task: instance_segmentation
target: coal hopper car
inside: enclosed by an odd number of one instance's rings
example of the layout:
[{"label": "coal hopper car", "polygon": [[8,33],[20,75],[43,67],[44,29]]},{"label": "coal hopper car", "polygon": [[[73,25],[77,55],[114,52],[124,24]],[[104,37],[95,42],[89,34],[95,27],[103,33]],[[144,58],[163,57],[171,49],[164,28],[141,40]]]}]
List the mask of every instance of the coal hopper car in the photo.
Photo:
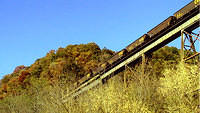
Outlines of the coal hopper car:
[{"label": "coal hopper car", "polygon": [[199,11],[200,0],[194,0],[192,1],[188,4],[179,10],[175,13],[174,12],[174,16],[178,19],[181,19],[186,16],[193,12],[193,10],[194,10],[198,9],[196,10]]},{"label": "coal hopper car", "polygon": [[160,33],[172,25],[175,24],[176,20],[176,17],[172,16],[169,17],[158,25],[146,33],[151,37],[155,37],[154,36]]},{"label": "coal hopper car", "polygon": [[98,74],[99,73],[103,73],[101,72],[106,71],[111,67],[115,65],[120,62],[120,59],[122,59],[128,54],[141,49],[147,45],[145,44],[149,42],[147,41],[153,40],[158,36],[167,30],[167,29],[181,21],[182,21],[183,18],[188,17],[188,15],[193,14],[194,11],[196,15],[197,10],[199,14],[199,12],[200,0],[194,0],[188,4],[181,9],[177,11],[174,15],[169,17],[165,20],[159,24],[142,36],[135,41],[130,44],[124,49],[118,52],[113,56],[105,62],[100,64],[98,67],[92,70],[92,73],[90,73],[82,78],[78,81],[78,85],[79,85],[85,82],[91,78],[92,77]]},{"label": "coal hopper car", "polygon": [[138,39],[130,44],[126,47],[127,52],[129,52],[129,53],[134,50],[141,46],[145,43],[150,40],[149,36],[146,34],[145,34]]},{"label": "coal hopper car", "polygon": [[109,64],[110,65],[112,65],[126,55],[127,52],[126,49],[124,49],[118,52],[107,61]]}]

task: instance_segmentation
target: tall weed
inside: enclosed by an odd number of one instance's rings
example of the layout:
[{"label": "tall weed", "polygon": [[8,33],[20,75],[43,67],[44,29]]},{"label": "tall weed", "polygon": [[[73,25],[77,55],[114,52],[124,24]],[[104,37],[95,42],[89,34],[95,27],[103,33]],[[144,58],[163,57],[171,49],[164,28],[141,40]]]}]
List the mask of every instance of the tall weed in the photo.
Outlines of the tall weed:
[{"label": "tall weed", "polygon": [[108,80],[104,85],[100,85],[80,95],[75,98],[69,100],[65,103],[63,103],[62,99],[69,91],[68,85],[64,84],[57,84],[49,86],[43,85],[39,83],[33,87],[31,93],[10,97],[7,97],[0,101],[0,112],[3,113],[177,113],[197,113],[199,104],[199,94],[200,84],[199,80],[200,74],[200,68],[196,65],[180,64],[176,66],[170,66],[173,68],[166,68],[163,72],[163,77],[157,78],[154,74],[152,69],[150,68],[143,74],[141,67],[132,68],[126,69],[126,71]]},{"label": "tall weed", "polygon": [[200,84],[199,86],[200,68],[196,65],[189,65],[181,63],[174,69],[175,68],[170,69],[166,69],[164,72],[165,77],[164,77],[160,79],[161,87],[159,88],[158,89],[159,94],[163,96],[164,98],[165,105],[165,109],[167,112],[171,112],[190,113],[196,112],[198,111],[199,99],[199,94]]}]

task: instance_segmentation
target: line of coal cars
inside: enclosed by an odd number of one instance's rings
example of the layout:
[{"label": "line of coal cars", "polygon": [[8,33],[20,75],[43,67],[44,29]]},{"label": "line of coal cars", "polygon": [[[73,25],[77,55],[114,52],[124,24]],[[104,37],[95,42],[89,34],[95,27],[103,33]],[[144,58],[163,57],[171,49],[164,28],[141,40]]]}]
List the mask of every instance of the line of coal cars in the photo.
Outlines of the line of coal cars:
[{"label": "line of coal cars", "polygon": [[194,0],[188,4],[181,9],[175,13],[174,14],[174,15],[169,17],[158,25],[139,38],[135,41],[129,45],[125,48],[118,52],[113,56],[105,62],[101,64],[98,68],[94,69],[88,74],[79,80],[78,81],[76,84],[76,86],[78,86],[84,83],[88,80],[94,76],[98,74],[101,74],[107,70],[111,68],[118,63],[119,63],[119,61],[129,54],[133,52],[148,42],[156,37],[156,35],[160,34],[161,33],[167,29],[180,21],[181,21],[186,17],[195,11],[199,11],[199,8],[200,0]]}]

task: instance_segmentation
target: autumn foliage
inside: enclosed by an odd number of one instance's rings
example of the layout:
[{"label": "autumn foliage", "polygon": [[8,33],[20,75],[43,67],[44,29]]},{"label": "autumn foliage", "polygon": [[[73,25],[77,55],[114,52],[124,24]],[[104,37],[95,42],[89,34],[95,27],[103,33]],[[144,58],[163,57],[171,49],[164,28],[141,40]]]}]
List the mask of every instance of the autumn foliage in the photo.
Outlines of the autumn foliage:
[{"label": "autumn foliage", "polygon": [[26,67],[23,65],[17,66],[14,71],[14,72],[8,75],[4,76],[5,77],[1,80],[0,89],[0,95],[5,95],[0,97],[2,98],[6,95],[20,94],[21,92],[28,91],[32,85],[33,84],[34,84],[33,80],[37,79],[38,80],[44,80],[48,82],[50,83],[48,84],[55,84],[61,81],[63,81],[67,84],[71,85],[79,79],[86,75],[90,70],[97,67],[99,62],[102,62],[107,58],[113,55],[114,53],[113,51],[106,49],[100,49],[99,46],[94,43],[87,43],[89,44],[71,45],[66,46],[68,47],[63,48],[61,47],[57,49],[59,50],[52,50],[47,53],[44,57],[38,59],[30,66]]},{"label": "autumn foliage", "polygon": [[[7,75],[1,80],[0,85],[0,92],[1,98],[10,95],[19,95],[22,93],[33,93],[29,90],[32,88],[36,81],[45,81],[50,85],[54,85],[61,82],[62,83],[69,86],[69,90],[73,90],[75,82],[77,81],[86,75],[92,70],[96,68],[101,64],[110,58],[115,52],[111,50],[105,48],[101,49],[97,44],[93,43],[89,43],[87,44],[73,45],[69,45],[65,47],[66,48],[61,47],[56,50],[52,50],[47,53],[44,57],[38,59],[31,65],[27,67],[23,65],[16,67],[13,73]],[[179,60],[179,50],[173,47],[169,47],[165,46],[167,47],[162,48],[153,54],[151,62],[152,64],[153,71],[157,76],[158,78],[162,76],[162,71],[168,63],[174,62],[176,64]]]},{"label": "autumn foliage", "polygon": [[110,58],[115,52],[106,48],[100,49],[99,46],[94,43],[87,43],[89,44],[69,45],[64,48],[61,47],[56,50],[51,50],[43,57],[38,59],[31,65],[26,67],[22,65],[17,67],[16,68],[13,73],[4,76],[4,77],[0,82],[0,112],[5,113],[15,112],[26,113],[67,113],[65,112],[74,113],[81,112],[79,113],[110,112],[122,112],[126,113],[133,112],[139,113],[158,112],[158,113],[165,112],[185,112],[190,113],[198,111],[199,102],[198,98],[199,98],[199,66],[190,62],[186,64],[179,64],[180,59],[179,50],[174,47],[170,47],[166,46],[153,53],[146,66],[145,72],[142,71],[141,65],[136,65],[132,67],[126,68],[124,72],[121,72],[114,77],[104,82],[105,84],[101,85],[70,101],[63,103],[64,97],[76,88],[74,87],[78,80],[87,75],[92,70],[96,68]]}]

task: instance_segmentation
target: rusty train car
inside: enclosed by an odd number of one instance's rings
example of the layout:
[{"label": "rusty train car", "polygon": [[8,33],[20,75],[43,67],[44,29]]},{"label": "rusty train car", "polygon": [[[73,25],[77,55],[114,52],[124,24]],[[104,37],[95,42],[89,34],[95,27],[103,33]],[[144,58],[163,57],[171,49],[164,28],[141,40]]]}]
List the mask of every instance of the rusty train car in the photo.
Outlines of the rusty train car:
[{"label": "rusty train car", "polygon": [[112,57],[107,61],[109,65],[112,65],[113,64],[127,54],[127,50],[125,49],[122,50],[118,52]]},{"label": "rusty train car", "polygon": [[200,1],[200,0],[194,0],[192,1],[188,4],[179,10],[171,16],[169,17],[165,20],[149,31],[147,33],[150,37],[154,37],[155,35],[160,34],[160,33],[168,28],[173,25],[180,21],[182,21],[180,20],[194,11],[192,10],[196,10],[194,9],[198,10],[199,9]]},{"label": "rusty train car", "polygon": [[126,47],[127,52],[130,52],[136,49],[140,46],[144,44],[146,42],[150,40],[150,38],[148,34],[145,34],[138,39],[130,44]]},{"label": "rusty train car", "polygon": [[76,84],[75,83],[76,86],[81,84],[85,82],[90,78],[92,77],[92,74],[88,73],[87,75],[82,77],[82,78],[78,80]]},{"label": "rusty train car", "polygon": [[135,50],[136,50],[144,44],[156,37],[156,35],[157,35],[163,32],[167,29],[180,21],[181,21],[181,19],[193,12],[195,9],[195,11],[199,9],[200,1],[200,0],[194,0],[192,1],[184,7],[176,12],[174,15],[169,17],[165,20],[159,24],[142,36],[135,41],[130,44],[125,48],[118,52],[112,57],[105,62],[101,64],[96,69],[92,70],[93,72],[94,73],[89,73],[88,75],[84,77],[80,80],[78,81],[78,85],[80,85],[91,78],[92,77],[105,71],[110,67],[120,60],[121,59]]},{"label": "rusty train car", "polygon": [[152,29],[148,32],[146,33],[151,37],[155,36],[155,35],[160,33],[161,32],[174,24],[175,24],[176,20],[176,17],[172,16],[169,17],[158,25]]},{"label": "rusty train car", "polygon": [[74,84],[75,86],[76,87],[86,82],[91,78],[98,74],[99,73],[103,72],[109,64],[107,63],[109,62],[104,62],[100,64],[99,65],[97,68],[94,69],[90,71],[92,72],[90,72],[85,76],[83,76],[80,80],[76,81],[78,82]]},{"label": "rusty train car", "polygon": [[200,0],[194,0],[192,1],[188,4],[176,12],[174,13],[174,17],[176,17],[176,19],[180,19],[187,15],[193,10],[197,8],[198,9],[199,9],[200,1]]},{"label": "rusty train car", "polygon": [[105,70],[108,65],[108,63],[106,62],[104,62],[101,64],[100,65],[95,71],[94,74],[100,73],[101,72]]}]

